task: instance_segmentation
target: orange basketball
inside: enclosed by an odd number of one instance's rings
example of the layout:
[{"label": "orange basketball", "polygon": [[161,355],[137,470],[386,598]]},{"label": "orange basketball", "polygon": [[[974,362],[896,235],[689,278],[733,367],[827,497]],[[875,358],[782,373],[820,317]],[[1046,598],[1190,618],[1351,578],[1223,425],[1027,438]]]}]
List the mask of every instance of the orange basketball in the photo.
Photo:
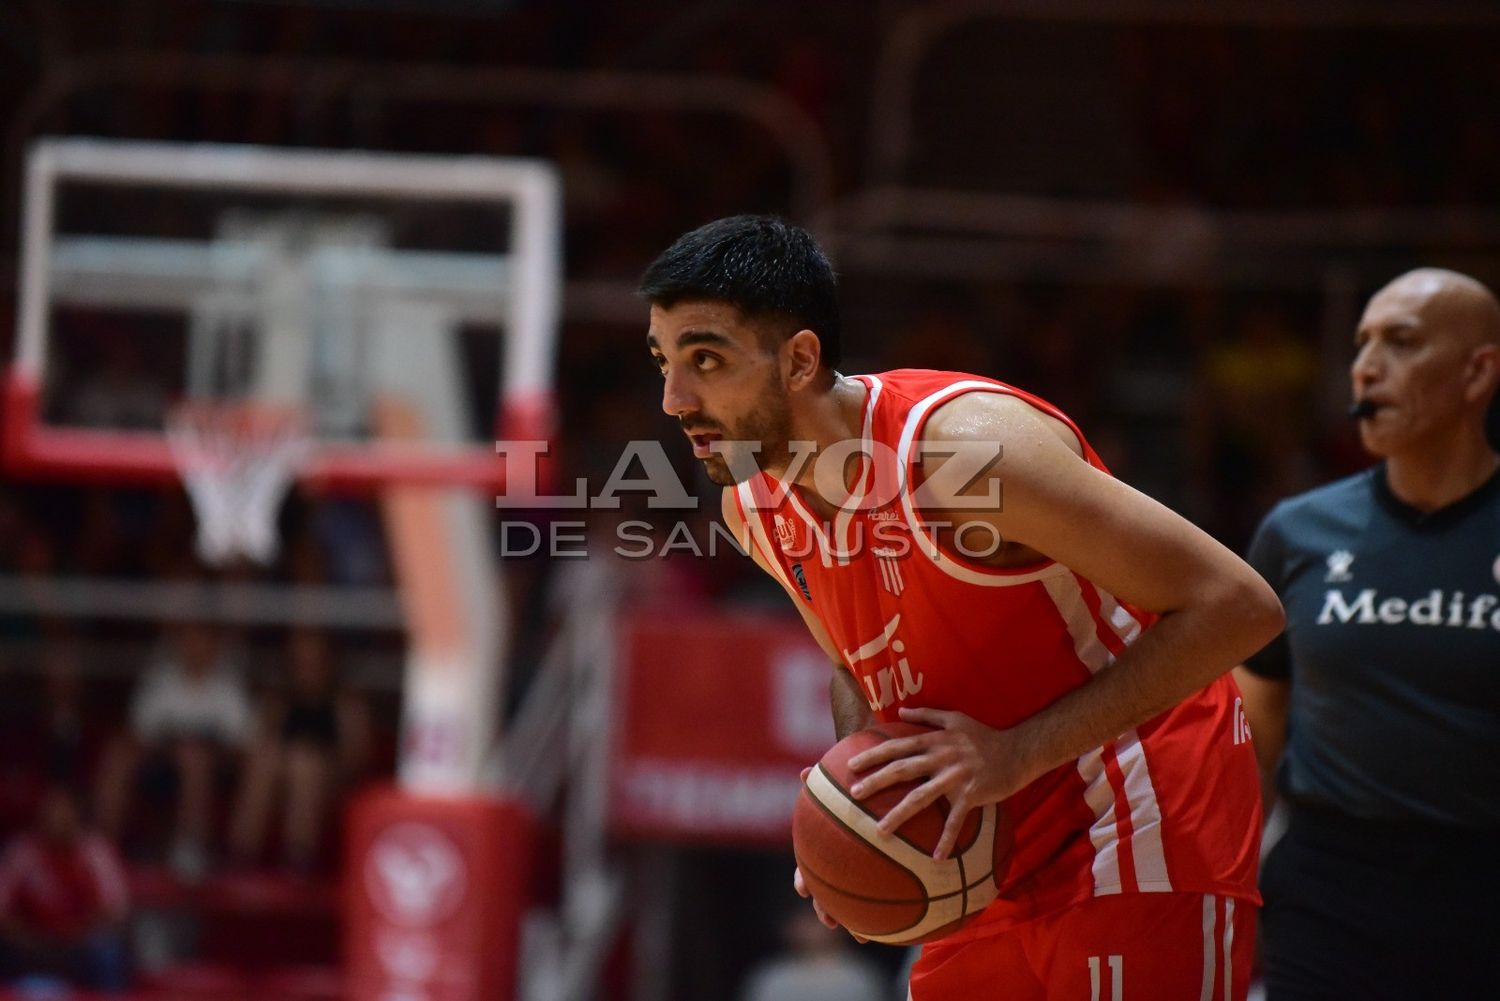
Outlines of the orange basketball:
[{"label": "orange basketball", "polygon": [[927,727],[904,723],[886,723],[852,734],[831,748],[807,776],[793,812],[793,840],[796,859],[806,886],[818,904],[844,927],[866,939],[892,944],[908,944],[936,939],[964,925],[993,901],[1009,861],[1013,831],[996,805],[970,811],[951,856],[939,862],[932,857],[947,818],[947,805],[940,800],[910,819],[892,835],[881,835],[875,824],[919,783],[902,783],[859,801],[847,792],[856,778],[847,765],[851,757],[884,741],[928,731]]}]

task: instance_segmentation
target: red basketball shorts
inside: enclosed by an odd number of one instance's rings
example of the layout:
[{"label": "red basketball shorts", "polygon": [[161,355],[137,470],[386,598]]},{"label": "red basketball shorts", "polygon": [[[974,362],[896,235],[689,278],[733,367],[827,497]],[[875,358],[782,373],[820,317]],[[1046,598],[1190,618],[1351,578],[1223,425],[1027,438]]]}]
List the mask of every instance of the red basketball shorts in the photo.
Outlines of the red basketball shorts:
[{"label": "red basketball shorts", "polygon": [[1253,961],[1257,906],[1244,900],[1183,892],[1097,897],[1061,912],[1035,919],[994,935],[948,944],[941,941],[925,946],[912,971],[910,998],[918,1001],[1245,1001]]}]

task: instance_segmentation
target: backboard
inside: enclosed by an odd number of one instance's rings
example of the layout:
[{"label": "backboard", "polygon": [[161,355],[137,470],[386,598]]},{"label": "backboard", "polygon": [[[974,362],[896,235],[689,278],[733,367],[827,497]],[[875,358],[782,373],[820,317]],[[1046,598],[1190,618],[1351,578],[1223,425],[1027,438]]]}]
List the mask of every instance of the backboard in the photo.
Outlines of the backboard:
[{"label": "backboard", "polygon": [[0,460],[14,474],[110,483],[175,482],[180,476],[163,428],[171,401],[244,401],[302,408],[314,436],[299,477],[335,489],[363,490],[403,483],[463,485],[497,492],[505,479],[494,438],[545,439],[549,436],[560,280],[560,189],[552,165],[530,160],[64,138],[39,140],[29,151],[25,189],[16,356],[6,376]]}]

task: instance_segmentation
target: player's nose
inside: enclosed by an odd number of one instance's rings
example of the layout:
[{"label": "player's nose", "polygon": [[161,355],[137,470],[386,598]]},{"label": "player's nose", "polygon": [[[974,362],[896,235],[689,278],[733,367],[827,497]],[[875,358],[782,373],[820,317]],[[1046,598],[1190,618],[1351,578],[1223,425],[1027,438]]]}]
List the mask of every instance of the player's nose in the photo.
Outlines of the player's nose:
[{"label": "player's nose", "polygon": [[701,406],[697,396],[686,384],[684,380],[669,370],[663,384],[662,408],[667,415],[680,418],[697,411]]}]

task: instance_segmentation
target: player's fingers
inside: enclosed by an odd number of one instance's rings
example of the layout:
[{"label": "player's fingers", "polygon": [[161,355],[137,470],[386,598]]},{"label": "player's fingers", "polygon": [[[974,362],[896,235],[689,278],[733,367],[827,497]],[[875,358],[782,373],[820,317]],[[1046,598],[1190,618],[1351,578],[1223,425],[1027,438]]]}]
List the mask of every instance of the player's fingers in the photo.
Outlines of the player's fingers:
[{"label": "player's fingers", "polygon": [[848,758],[848,765],[851,770],[856,772],[868,770],[873,767],[901,758],[915,755],[925,749],[929,735],[925,734],[888,740]]},{"label": "player's fingers", "polygon": [[840,927],[839,923],[825,911],[815,898],[809,898],[816,915],[822,924],[831,929],[835,929]]},{"label": "player's fingers", "polygon": [[902,721],[923,724],[939,728],[946,728],[953,719],[962,714],[925,707],[903,707],[898,710]]},{"label": "player's fingers", "polygon": [[804,783],[805,783],[809,774],[811,773],[813,767],[809,766],[802,769],[799,778]]},{"label": "player's fingers", "polygon": [[862,799],[900,782],[924,778],[933,773],[934,769],[925,755],[899,759],[861,778],[850,787],[850,794],[856,799]]},{"label": "player's fingers", "polygon": [[932,857],[936,860],[946,859],[952,852],[965,820],[971,809],[960,801],[951,806],[941,835]]},{"label": "player's fingers", "polygon": [[811,896],[810,892],[807,888],[799,866],[794,869],[794,889],[801,897],[808,898],[820,922],[830,928],[838,928],[838,923],[826,913],[816,899]]},{"label": "player's fingers", "polygon": [[894,808],[887,812],[879,822],[878,827],[881,832],[888,835],[899,829],[906,821],[920,812],[944,794],[944,787],[937,780],[930,780],[909,792]]}]

